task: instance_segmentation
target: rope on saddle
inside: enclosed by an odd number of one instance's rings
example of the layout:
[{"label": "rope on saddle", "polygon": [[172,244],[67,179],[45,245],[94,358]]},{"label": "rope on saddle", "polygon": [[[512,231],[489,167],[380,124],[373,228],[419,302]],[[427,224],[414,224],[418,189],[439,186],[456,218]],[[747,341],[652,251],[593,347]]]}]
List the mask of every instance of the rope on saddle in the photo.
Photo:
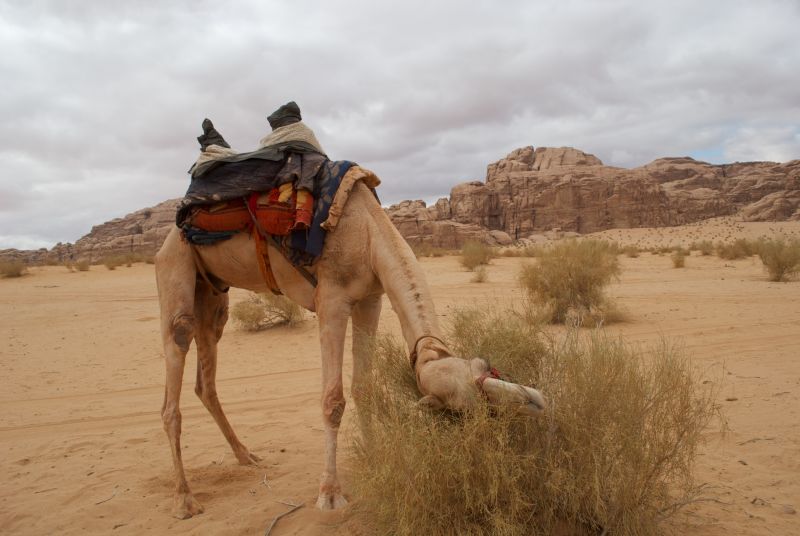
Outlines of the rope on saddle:
[{"label": "rope on saddle", "polygon": [[[269,261],[267,245],[267,238],[271,239],[277,250],[282,253],[287,260],[291,265],[291,260],[287,257],[278,239],[273,235],[267,233],[256,217],[254,208],[256,197],[252,195],[249,200],[245,199],[245,205],[251,218],[253,225],[252,233],[256,244],[257,256],[262,275],[267,285],[274,294],[278,295],[282,294],[276,281],[270,266]],[[314,275],[301,266],[292,265],[312,286],[317,287],[317,281]]]}]

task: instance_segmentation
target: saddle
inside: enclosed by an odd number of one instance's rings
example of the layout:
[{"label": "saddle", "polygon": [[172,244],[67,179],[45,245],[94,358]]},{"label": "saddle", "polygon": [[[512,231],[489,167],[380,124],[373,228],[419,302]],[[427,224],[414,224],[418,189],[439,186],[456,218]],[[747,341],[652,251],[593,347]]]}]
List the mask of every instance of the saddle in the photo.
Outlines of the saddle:
[{"label": "saddle", "polygon": [[294,231],[310,229],[313,212],[314,197],[305,190],[298,191],[293,189],[291,184],[287,183],[268,192],[253,192],[246,198],[235,199],[211,205],[195,207],[189,214],[186,221],[189,226],[209,232],[234,232],[251,230],[255,226],[264,234],[285,236]]}]

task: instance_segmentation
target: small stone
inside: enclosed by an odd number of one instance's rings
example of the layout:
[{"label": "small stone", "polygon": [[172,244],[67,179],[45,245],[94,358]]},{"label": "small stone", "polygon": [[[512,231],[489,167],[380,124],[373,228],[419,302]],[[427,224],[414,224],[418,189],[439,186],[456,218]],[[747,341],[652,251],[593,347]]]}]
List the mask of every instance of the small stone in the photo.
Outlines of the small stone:
[{"label": "small stone", "polygon": [[792,515],[796,514],[796,511],[794,507],[790,505],[782,505],[781,507],[781,511],[786,514]]}]

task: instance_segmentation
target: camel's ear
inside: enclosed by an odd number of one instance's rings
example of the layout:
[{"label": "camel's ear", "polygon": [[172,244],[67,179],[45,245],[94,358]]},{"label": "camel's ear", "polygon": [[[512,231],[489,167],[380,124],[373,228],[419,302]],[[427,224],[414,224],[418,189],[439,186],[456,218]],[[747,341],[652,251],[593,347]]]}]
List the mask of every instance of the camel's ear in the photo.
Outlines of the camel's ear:
[{"label": "camel's ear", "polygon": [[425,408],[431,410],[441,410],[445,408],[445,404],[437,397],[433,395],[426,395],[419,400],[418,404],[421,408]]}]

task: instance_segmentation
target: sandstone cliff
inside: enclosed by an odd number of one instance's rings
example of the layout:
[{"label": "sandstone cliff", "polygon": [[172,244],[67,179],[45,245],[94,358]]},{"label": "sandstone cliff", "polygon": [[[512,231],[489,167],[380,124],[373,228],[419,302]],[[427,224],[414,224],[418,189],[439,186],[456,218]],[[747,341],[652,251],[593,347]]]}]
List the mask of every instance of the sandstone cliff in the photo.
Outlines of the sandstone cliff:
[{"label": "sandstone cliff", "polygon": [[688,158],[662,158],[639,168],[627,169],[606,166],[596,157],[571,148],[541,148],[525,147],[488,166],[485,182],[473,181],[453,186],[449,198],[441,199],[431,208],[421,201],[407,201],[388,208],[389,215],[410,243],[423,242],[446,248],[459,247],[465,240],[477,238],[490,243],[505,243],[557,228],[565,231],[588,233],[613,228],[673,226],[724,215],[739,214],[748,221],[800,219],[800,159],[785,163],[760,162],[713,165]]},{"label": "sandstone cliff", "polygon": [[[475,181],[456,184],[449,195],[429,207],[422,201],[404,201],[388,208],[387,213],[409,243],[426,243],[436,247],[458,248],[467,240],[477,240],[496,245],[505,245],[555,228],[565,232],[587,233],[614,228],[674,226],[719,216],[738,214],[747,221],[800,220],[800,159],[785,163],[757,162],[713,165],[688,158],[661,158],[641,167],[628,169],[606,166],[594,156],[572,148],[543,148],[523,147],[488,165],[485,182]],[[74,244],[60,244],[49,250],[28,251],[0,250],[0,258],[13,258],[35,263],[85,259],[95,262],[106,256],[133,252],[151,255],[155,253],[173,224],[178,200],[170,200],[97,226]]]}]

